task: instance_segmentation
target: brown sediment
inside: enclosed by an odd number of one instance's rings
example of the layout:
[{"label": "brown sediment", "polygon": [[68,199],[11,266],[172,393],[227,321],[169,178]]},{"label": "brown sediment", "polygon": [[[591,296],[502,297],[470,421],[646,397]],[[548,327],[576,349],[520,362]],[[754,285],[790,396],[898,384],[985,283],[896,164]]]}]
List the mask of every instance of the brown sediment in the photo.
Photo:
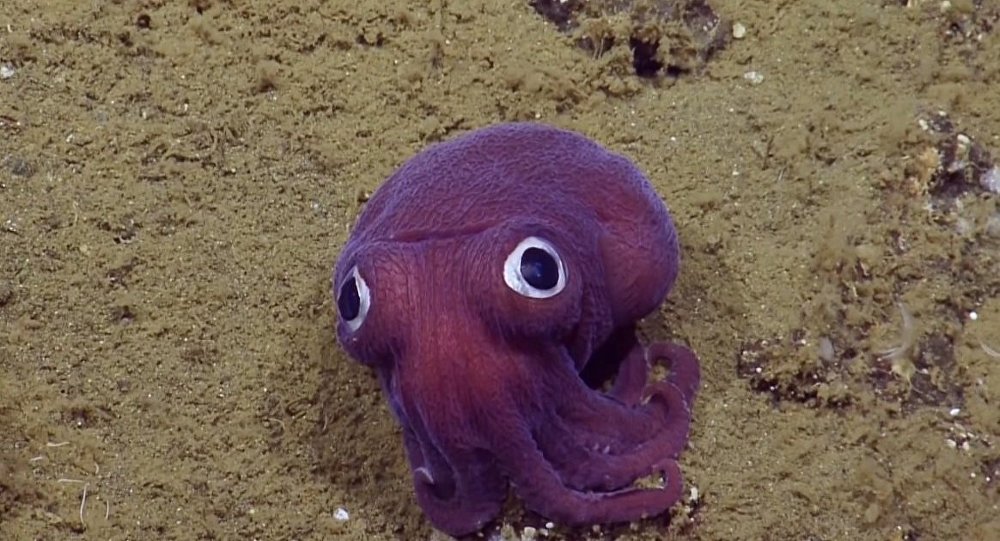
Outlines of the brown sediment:
[{"label": "brown sediment", "polygon": [[[657,2],[583,3],[559,29],[524,2],[135,2],[0,1],[0,307],[0,538],[112,538],[421,539],[431,535],[414,501],[399,432],[370,373],[346,359],[333,340],[329,269],[364,198],[403,160],[433,142],[491,122],[531,119],[577,129],[637,161],[675,213],[684,252],[680,281],[663,310],[643,325],[645,335],[688,342],[703,358],[704,381],[683,466],[690,499],[665,518],[580,532],[555,527],[548,539],[975,539],[997,530],[1000,363],[981,346],[1000,347],[1000,197],[983,188],[982,175],[1000,154],[1000,33],[993,3],[844,1],[708,3],[719,18],[747,30],[712,49],[679,20],[634,10]],[[901,302],[913,317],[916,338],[897,368],[880,353],[901,343]],[[636,76],[634,39],[659,39],[654,76]],[[548,522],[523,512],[512,498],[500,523],[513,535]],[[937,129],[942,110],[951,128]]]}]

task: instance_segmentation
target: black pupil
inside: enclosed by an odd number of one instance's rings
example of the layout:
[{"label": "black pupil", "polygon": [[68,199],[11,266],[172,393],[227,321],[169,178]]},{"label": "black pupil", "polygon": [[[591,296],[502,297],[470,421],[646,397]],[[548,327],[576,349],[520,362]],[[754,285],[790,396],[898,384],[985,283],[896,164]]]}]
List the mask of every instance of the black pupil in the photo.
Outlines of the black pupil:
[{"label": "black pupil", "polygon": [[536,247],[531,247],[524,251],[521,258],[520,271],[522,276],[527,283],[533,287],[540,290],[549,290],[553,288],[557,285],[559,277],[559,270],[558,265],[553,256],[544,250]]},{"label": "black pupil", "polygon": [[352,320],[359,316],[361,302],[355,278],[352,277],[343,283],[337,302],[338,307],[341,317],[347,321]]}]

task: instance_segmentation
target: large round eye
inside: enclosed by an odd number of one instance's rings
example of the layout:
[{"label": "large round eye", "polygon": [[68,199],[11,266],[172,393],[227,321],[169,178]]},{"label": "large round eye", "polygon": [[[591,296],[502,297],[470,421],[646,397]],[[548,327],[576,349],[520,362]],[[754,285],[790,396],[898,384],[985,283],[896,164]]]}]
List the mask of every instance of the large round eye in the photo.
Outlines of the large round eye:
[{"label": "large round eye", "polygon": [[338,294],[337,303],[339,314],[352,332],[358,330],[362,324],[368,312],[371,302],[371,294],[366,282],[359,273],[357,267],[353,267],[350,276],[341,284]]},{"label": "large round eye", "polygon": [[566,281],[566,272],[562,261],[554,247],[546,241],[537,237],[528,237],[519,243],[507,257],[504,264],[504,281],[512,290],[526,297],[542,299],[552,297],[564,289]]}]

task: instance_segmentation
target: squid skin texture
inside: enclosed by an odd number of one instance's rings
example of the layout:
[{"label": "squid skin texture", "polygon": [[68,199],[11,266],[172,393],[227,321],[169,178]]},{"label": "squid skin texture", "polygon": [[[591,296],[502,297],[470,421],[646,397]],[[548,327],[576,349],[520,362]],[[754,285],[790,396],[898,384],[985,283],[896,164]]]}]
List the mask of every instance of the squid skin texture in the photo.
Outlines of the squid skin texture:
[{"label": "squid skin texture", "polygon": [[[677,277],[681,252],[670,212],[643,174],[626,158],[609,151],[579,134],[538,123],[509,123],[487,127],[429,147],[403,164],[369,199],[337,261],[331,285],[339,312],[337,336],[347,354],[376,371],[393,413],[401,425],[417,501],[432,525],[455,537],[476,532],[496,518],[511,486],[528,509],[567,526],[627,522],[663,513],[681,498],[683,481],[677,461],[688,440],[692,404],[699,385],[699,360],[687,347],[664,342],[642,345],[636,334],[636,321],[659,308]],[[659,472],[663,487],[633,489],[634,480]],[[667,379],[650,382],[649,369],[655,363],[670,368]]]}]

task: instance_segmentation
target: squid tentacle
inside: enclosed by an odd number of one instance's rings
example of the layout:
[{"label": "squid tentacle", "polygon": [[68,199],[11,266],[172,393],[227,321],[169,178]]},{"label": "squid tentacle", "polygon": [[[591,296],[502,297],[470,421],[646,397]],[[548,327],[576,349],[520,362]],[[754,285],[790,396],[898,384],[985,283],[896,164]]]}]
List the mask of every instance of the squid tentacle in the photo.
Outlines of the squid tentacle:
[{"label": "squid tentacle", "polygon": [[677,458],[680,445],[676,440],[676,431],[666,429],[662,435],[617,454],[612,454],[609,447],[601,447],[581,441],[576,432],[559,418],[551,418],[544,428],[533,433],[546,459],[550,461],[566,485],[579,490],[615,490],[632,484],[636,479],[653,473],[664,467],[665,463]]},{"label": "squid tentacle", "polygon": [[[404,441],[409,461],[417,500],[424,512],[437,528],[453,536],[463,535],[477,531],[499,514],[507,491],[507,481],[497,466],[485,452],[473,450],[439,449],[432,436],[423,428],[421,420],[404,428]],[[450,462],[463,463],[462,475],[456,476]]]},{"label": "squid tentacle", "polygon": [[688,348],[679,344],[668,342],[654,342],[646,349],[646,356],[650,363],[655,362],[661,365],[665,365],[670,371],[666,381],[674,385],[681,391],[685,402],[690,406],[693,402],[700,384],[700,364],[696,355]]},{"label": "squid tentacle", "polygon": [[616,455],[630,452],[640,446],[662,438],[684,439],[690,419],[685,394],[671,386],[659,383],[646,386],[644,393],[649,395],[649,403],[630,406],[606,394],[595,391],[586,386],[580,379],[557,363],[549,363],[542,375],[544,388],[549,389],[548,410],[572,427],[578,441],[590,448],[595,448]]},{"label": "squid tentacle", "polygon": [[494,454],[510,478],[526,507],[549,518],[570,526],[603,523],[629,522],[656,515],[665,511],[682,497],[682,475],[676,461],[669,460],[662,462],[661,471],[665,484],[664,488],[650,489],[630,488],[601,492],[579,490],[566,485],[552,464],[546,460],[531,433],[523,426],[512,424],[497,430],[491,442]]},{"label": "squid tentacle", "polygon": [[[582,490],[613,490],[629,485],[638,478],[653,473],[667,460],[676,459],[683,450],[692,418],[683,392],[670,382],[659,382],[647,388],[646,392],[651,395],[648,404],[630,407],[588,388],[581,382],[565,377],[560,392],[551,394],[542,420],[532,431],[542,453],[558,472],[566,485]],[[638,436],[621,437],[627,425],[638,431]],[[522,412],[522,416],[530,417],[533,412]]]}]

